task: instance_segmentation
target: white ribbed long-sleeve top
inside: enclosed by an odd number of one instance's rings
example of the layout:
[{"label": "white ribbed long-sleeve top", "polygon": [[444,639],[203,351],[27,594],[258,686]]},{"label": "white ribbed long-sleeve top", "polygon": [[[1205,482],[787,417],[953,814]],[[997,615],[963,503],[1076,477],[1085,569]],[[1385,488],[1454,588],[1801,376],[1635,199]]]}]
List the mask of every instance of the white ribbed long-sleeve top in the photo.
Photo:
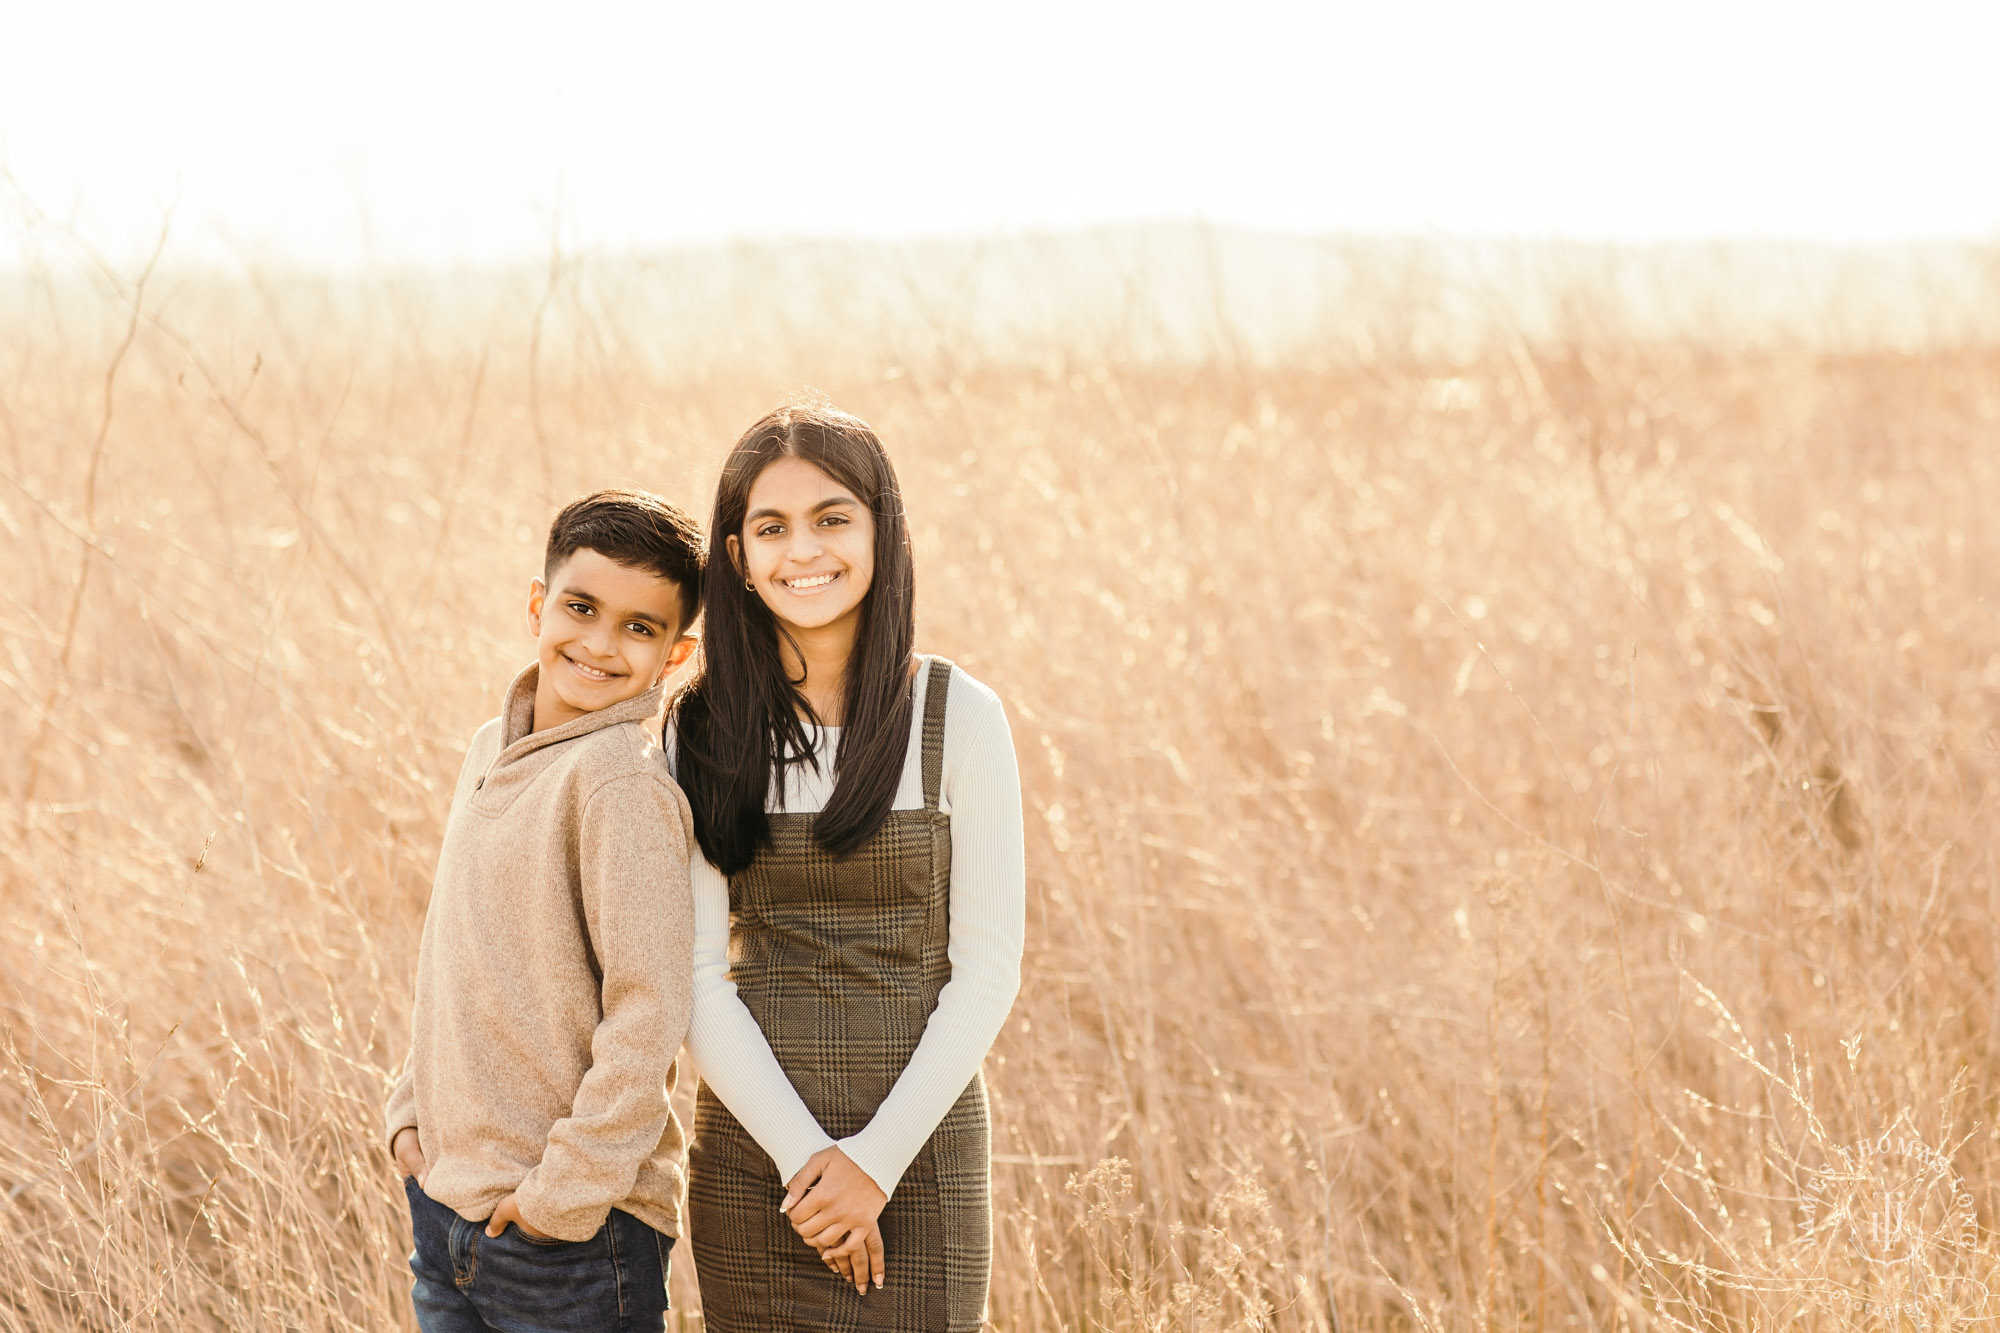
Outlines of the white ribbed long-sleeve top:
[{"label": "white ribbed long-sleeve top", "polygon": [[[1023,819],[1016,757],[1003,705],[993,691],[954,666],[947,700],[940,805],[951,817],[948,955],[951,971],[914,1053],[868,1125],[838,1146],[887,1193],[893,1193],[904,1171],[971,1080],[1006,1019],[1018,990],[1026,911]],[[788,1080],[761,1029],[740,998],[728,972],[729,901],[727,880],[695,846],[691,857],[695,912],[693,1021],[687,1045],[702,1079],[773,1160],[782,1179],[789,1181],[813,1154],[835,1142],[816,1121]],[[818,812],[831,796],[839,728],[824,728],[817,738],[818,767],[795,763],[773,780],[769,811]],[[922,725],[931,659],[920,655],[909,743],[894,809],[922,809]],[[670,730],[665,743],[669,757],[677,753]]]}]

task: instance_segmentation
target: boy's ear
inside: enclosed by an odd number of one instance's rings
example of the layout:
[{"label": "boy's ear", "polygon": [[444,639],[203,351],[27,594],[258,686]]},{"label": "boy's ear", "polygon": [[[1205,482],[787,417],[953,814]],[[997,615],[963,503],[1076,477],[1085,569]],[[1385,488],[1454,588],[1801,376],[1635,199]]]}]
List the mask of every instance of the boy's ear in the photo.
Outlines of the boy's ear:
[{"label": "boy's ear", "polygon": [[542,577],[538,576],[531,580],[527,604],[527,625],[531,636],[539,638],[542,614],[545,604],[547,592],[547,585]]},{"label": "boy's ear", "polygon": [[670,648],[669,654],[660,676],[661,680],[685,664],[699,643],[698,636],[691,634],[682,634]]}]

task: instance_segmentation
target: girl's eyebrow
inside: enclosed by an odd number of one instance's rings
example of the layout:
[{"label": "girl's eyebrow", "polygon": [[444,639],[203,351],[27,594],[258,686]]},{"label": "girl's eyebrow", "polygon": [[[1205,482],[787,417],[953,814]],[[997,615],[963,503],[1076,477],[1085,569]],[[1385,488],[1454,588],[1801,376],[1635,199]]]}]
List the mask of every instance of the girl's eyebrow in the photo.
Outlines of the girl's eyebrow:
[{"label": "girl's eyebrow", "polygon": [[[859,502],[850,496],[842,494],[821,500],[809,508],[808,515],[816,514],[829,508],[845,505],[858,506]],[[776,509],[766,507],[755,511],[746,516],[746,522],[754,521],[765,518],[783,518],[787,516]]]}]

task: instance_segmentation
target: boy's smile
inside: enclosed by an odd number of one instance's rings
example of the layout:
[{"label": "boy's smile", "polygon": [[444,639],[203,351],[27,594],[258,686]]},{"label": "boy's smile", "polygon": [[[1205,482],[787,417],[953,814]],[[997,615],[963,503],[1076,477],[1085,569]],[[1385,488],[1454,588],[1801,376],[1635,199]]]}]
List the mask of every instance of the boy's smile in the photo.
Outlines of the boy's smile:
[{"label": "boy's smile", "polygon": [[652,688],[687,657],[694,643],[683,632],[680,592],[672,582],[653,573],[621,564],[590,548],[580,548],[545,580],[532,580],[528,602],[528,624],[538,641],[539,674],[533,730],[544,730],[635,697]]},{"label": "boy's smile", "polygon": [[574,669],[588,681],[601,682],[617,678],[621,673],[614,670],[603,670],[580,661],[569,652],[563,652],[562,656]]}]

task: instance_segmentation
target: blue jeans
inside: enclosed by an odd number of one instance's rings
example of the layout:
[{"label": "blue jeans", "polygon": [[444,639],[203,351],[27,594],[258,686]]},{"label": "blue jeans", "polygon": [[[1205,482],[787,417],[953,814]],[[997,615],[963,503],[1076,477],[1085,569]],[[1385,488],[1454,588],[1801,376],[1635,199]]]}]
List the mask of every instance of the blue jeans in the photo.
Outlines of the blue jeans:
[{"label": "blue jeans", "polygon": [[485,1223],[468,1221],[423,1193],[413,1178],[405,1178],[415,1245],[409,1261],[414,1276],[413,1297],[419,1328],[425,1333],[660,1333],[664,1328],[668,1258],[673,1241],[622,1210],[612,1210],[602,1228],[586,1242],[536,1241],[511,1224],[498,1238],[485,1235]]}]

